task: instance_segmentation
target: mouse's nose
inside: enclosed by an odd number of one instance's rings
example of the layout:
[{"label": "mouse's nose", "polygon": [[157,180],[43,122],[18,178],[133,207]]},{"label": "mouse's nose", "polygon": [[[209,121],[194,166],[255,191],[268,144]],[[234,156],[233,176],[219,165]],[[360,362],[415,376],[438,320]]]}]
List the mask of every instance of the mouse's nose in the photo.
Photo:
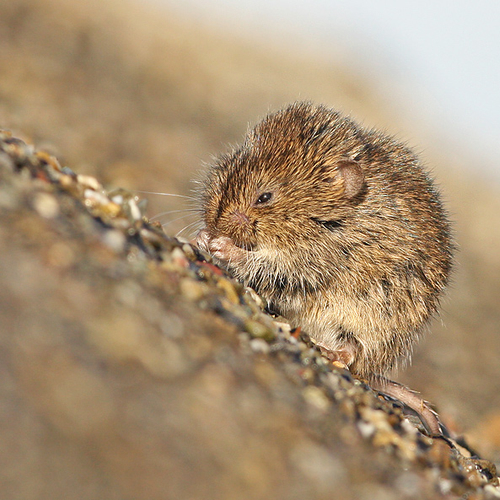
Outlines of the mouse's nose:
[{"label": "mouse's nose", "polygon": [[250,220],[248,216],[244,213],[236,210],[230,216],[231,221],[239,226],[244,226],[250,224]]}]

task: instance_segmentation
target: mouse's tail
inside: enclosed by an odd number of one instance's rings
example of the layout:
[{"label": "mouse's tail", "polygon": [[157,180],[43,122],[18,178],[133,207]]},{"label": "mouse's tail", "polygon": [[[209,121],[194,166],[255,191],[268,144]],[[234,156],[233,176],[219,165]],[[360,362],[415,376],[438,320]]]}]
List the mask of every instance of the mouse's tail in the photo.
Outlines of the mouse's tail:
[{"label": "mouse's tail", "polygon": [[432,435],[442,435],[442,425],[436,412],[431,408],[429,403],[422,398],[419,393],[412,390],[408,387],[404,385],[380,376],[371,382],[371,387],[380,392],[396,399],[417,413],[423,424]]}]

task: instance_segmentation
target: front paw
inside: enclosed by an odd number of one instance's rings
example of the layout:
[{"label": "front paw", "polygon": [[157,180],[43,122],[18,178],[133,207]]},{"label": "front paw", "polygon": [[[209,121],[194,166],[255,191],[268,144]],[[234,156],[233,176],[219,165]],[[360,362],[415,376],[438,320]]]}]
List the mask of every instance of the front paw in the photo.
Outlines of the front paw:
[{"label": "front paw", "polygon": [[234,244],[231,238],[224,236],[220,236],[209,241],[208,245],[209,251],[213,256],[215,258],[221,261],[229,263],[238,263],[243,261],[246,256],[246,251]]},{"label": "front paw", "polygon": [[200,249],[212,255],[216,259],[225,263],[238,263],[243,261],[246,257],[246,250],[236,246],[231,238],[225,236],[211,237],[207,229],[203,229],[198,234],[196,238],[195,243]]},{"label": "front paw", "polygon": [[201,229],[203,230],[200,230],[195,239],[193,243],[201,250],[210,253],[209,245],[210,241],[210,236],[207,230],[205,229]]}]

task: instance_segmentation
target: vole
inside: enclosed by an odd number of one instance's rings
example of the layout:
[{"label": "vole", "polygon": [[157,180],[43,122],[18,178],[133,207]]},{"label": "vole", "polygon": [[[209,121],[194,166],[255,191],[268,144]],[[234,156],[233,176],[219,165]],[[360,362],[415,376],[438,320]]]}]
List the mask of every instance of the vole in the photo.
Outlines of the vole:
[{"label": "vole", "polygon": [[241,146],[219,157],[208,170],[199,194],[204,228],[197,236],[198,245],[212,254],[217,263],[246,285],[256,290],[276,310],[293,324],[302,327],[329,358],[342,363],[354,374],[368,381],[372,387],[398,399],[418,412],[431,433],[440,433],[439,420],[415,392],[386,378],[390,372],[410,359],[412,350],[429,318],[437,311],[439,299],[449,280],[454,247],[450,233],[450,223],[435,185],[412,150],[386,134],[364,128],[336,110],[306,102],[298,102],[269,115],[249,131]]}]

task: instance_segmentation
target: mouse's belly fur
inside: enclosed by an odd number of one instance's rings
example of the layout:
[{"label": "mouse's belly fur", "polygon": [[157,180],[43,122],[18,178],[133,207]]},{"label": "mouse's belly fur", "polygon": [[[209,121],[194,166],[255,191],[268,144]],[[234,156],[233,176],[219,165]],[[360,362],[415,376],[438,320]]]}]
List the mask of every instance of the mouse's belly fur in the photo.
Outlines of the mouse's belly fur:
[{"label": "mouse's belly fur", "polygon": [[391,299],[375,284],[365,290],[363,294],[357,294],[350,290],[346,294],[339,286],[334,290],[325,290],[307,295],[289,295],[261,292],[267,300],[276,306],[280,313],[296,326],[300,326],[318,345],[330,351],[342,351],[347,348],[355,357],[350,366],[351,371],[369,380],[375,376],[385,375],[393,369],[405,364],[410,358],[413,347],[418,340],[424,324],[433,311],[423,300],[416,304],[413,300],[410,305],[404,294],[392,293]]}]

